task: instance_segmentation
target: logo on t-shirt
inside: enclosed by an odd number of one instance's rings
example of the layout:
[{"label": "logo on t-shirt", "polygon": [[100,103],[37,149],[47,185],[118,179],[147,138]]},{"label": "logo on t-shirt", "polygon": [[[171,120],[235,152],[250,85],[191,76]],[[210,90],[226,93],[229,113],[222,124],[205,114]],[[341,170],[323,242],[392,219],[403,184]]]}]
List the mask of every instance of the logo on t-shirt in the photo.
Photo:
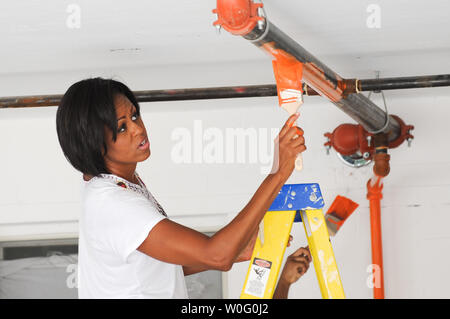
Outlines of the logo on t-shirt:
[{"label": "logo on t-shirt", "polygon": [[117,185],[124,188],[127,188],[126,184],[122,182],[117,182]]},{"label": "logo on t-shirt", "polygon": [[159,213],[166,217],[168,217],[164,210],[161,206],[156,200],[153,196],[148,190],[142,180],[141,180],[137,174],[136,175],[141,183],[142,183],[142,185],[134,184],[128,183],[130,182],[118,180],[118,177],[114,175],[110,174],[100,174],[101,177],[111,179],[115,182],[117,186],[133,191],[140,194],[144,196],[153,203],[156,207]]}]

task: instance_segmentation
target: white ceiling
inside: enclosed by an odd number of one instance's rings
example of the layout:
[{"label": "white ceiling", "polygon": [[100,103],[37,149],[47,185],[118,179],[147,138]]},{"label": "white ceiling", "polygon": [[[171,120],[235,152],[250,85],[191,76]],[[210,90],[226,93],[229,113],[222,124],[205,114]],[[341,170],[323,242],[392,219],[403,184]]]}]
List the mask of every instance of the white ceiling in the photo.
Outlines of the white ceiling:
[{"label": "white ceiling", "polygon": [[[109,67],[121,67],[184,64],[198,64],[267,59],[266,55],[242,38],[230,35],[223,30],[219,36],[212,24],[215,18],[211,11],[215,6],[216,0],[131,0],[127,1],[97,0],[16,0],[0,2],[0,74],[23,72],[38,72]],[[393,72],[412,75],[421,74],[450,73],[450,0],[265,0],[264,4],[269,19],[309,51],[325,62],[345,61],[345,66],[329,66],[346,77],[354,75],[345,73],[376,68],[376,64],[388,63]],[[366,10],[371,3],[379,4],[381,11],[381,29],[369,29],[365,22],[370,14]],[[81,10],[81,25],[78,30],[66,27],[66,21],[70,14],[66,10],[70,4],[78,4]]]}]

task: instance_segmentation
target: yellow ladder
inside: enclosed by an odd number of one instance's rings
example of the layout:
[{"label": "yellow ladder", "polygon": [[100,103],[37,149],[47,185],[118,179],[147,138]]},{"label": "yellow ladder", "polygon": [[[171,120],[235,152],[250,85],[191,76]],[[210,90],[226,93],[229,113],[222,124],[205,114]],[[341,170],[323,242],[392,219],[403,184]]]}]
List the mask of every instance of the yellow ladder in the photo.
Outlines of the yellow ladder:
[{"label": "yellow ladder", "polygon": [[284,254],[293,223],[302,221],[306,234],[322,297],[327,299],[336,298],[345,298],[342,285],[330,240],[322,208],[324,204],[319,184],[285,184],[263,219],[261,231],[264,236],[258,236],[253,252],[244,285],[241,294],[242,299],[272,299]]}]

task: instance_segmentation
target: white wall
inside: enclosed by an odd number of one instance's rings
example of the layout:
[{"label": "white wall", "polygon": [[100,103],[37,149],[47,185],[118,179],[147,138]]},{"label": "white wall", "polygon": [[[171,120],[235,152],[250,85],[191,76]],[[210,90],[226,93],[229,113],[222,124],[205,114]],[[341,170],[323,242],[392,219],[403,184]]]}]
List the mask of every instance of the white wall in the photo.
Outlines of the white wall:
[{"label": "white wall", "polygon": [[[400,116],[406,123],[415,125],[415,138],[410,149],[404,145],[391,151],[391,173],[385,180],[382,213],[386,298],[450,298],[450,294],[446,288],[450,283],[447,272],[450,267],[450,235],[447,226],[450,222],[450,157],[448,128],[450,96],[450,88],[427,89],[385,92],[390,112]],[[152,154],[147,161],[138,165],[138,170],[148,186],[174,220],[200,230],[216,230],[232,218],[248,201],[264,177],[258,164],[174,164],[170,156],[174,143],[170,136],[176,128],[184,127],[193,130],[194,120],[202,120],[203,128],[214,127],[224,132],[226,128],[279,128],[287,116],[277,105],[277,97],[223,100],[147,103],[142,103],[142,113],[150,138]],[[56,107],[22,109],[0,109],[0,164],[1,170],[0,195],[0,241],[42,238],[76,237],[80,210],[80,196],[81,176],[65,160],[58,143],[55,124]],[[304,156],[304,171],[292,175],[288,183],[320,183],[327,209],[337,194],[347,196],[361,205],[332,242],[347,298],[371,298],[372,293],[365,283],[369,274],[366,270],[371,261],[369,211],[365,185],[371,174],[371,167],[355,169],[344,166],[332,152],[328,157],[322,144],[326,141],[322,134],[331,131],[338,125],[352,120],[330,103],[318,97],[306,97],[299,124],[304,128],[308,149]],[[59,73],[0,75],[0,96],[43,94],[62,94],[74,82],[90,76],[113,76],[129,85],[132,90],[260,84],[273,83],[271,65],[268,61],[243,64],[157,67],[153,68],[87,70]],[[310,271],[291,288],[290,298],[321,298],[314,271],[312,266]],[[234,266],[227,276],[230,299],[239,297],[248,263]],[[294,240],[286,255],[306,243],[302,225],[296,224],[292,232]]]}]

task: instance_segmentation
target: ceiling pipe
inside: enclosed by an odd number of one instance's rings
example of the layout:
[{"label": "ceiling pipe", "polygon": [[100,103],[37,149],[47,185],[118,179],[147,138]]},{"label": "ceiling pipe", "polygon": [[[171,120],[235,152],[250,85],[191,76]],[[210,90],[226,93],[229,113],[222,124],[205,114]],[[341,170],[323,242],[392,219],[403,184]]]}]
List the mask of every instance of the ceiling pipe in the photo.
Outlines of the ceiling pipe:
[{"label": "ceiling pipe", "polygon": [[[240,35],[275,58],[282,56],[295,59],[303,64],[303,79],[305,83],[330,101],[342,110],[371,133],[388,133],[390,141],[397,139],[401,133],[401,127],[397,120],[390,116],[365,96],[359,93],[352,93],[346,94],[346,90],[349,83],[279,29],[266,18],[260,15],[259,11],[263,7],[262,3],[255,3],[251,0],[217,0],[217,8],[212,11],[217,14],[218,20],[213,23],[218,27],[222,27],[229,32],[235,35]],[[359,92],[359,85],[355,83],[355,89]]]},{"label": "ceiling pipe", "polygon": [[[193,100],[212,99],[238,98],[251,97],[277,96],[277,89],[275,85],[255,85],[251,86],[216,87],[206,88],[171,89],[161,90],[154,90],[134,91],[133,93],[139,103],[144,102],[173,101]],[[58,106],[63,95],[38,95],[34,96],[17,96],[0,98],[0,108],[16,108],[31,107]]]},{"label": "ceiling pipe", "polygon": [[450,74],[443,74],[439,75],[416,76],[408,77],[402,77],[371,79],[359,80],[359,91],[373,91],[375,92],[385,90],[407,89],[420,88],[442,87],[446,86],[450,86]]},{"label": "ceiling pipe", "polygon": [[[133,92],[139,102],[179,101],[188,100],[217,99],[234,98],[257,97],[277,96],[277,87],[273,84],[268,84],[264,85],[237,86],[225,87],[193,88],[154,90],[135,91]],[[358,91],[374,91],[404,89],[425,88],[450,86],[450,74],[442,75],[416,76],[373,79],[344,79],[348,83],[353,82],[358,84]],[[0,97],[0,108],[16,108],[33,107],[58,106],[63,95],[36,95],[34,96],[24,96]],[[311,96],[315,96],[320,95],[314,89],[305,84],[303,86],[304,95]],[[348,94],[357,92],[356,84],[352,86],[347,83],[344,93]]]}]

